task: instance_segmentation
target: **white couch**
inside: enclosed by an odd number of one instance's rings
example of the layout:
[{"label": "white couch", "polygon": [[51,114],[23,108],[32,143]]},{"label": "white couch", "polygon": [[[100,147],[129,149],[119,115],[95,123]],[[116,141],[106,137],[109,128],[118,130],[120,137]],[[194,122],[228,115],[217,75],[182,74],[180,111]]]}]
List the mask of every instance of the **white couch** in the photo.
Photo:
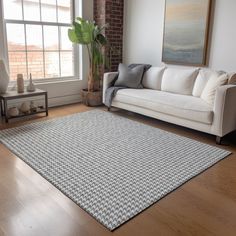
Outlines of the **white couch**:
[{"label": "white couch", "polygon": [[[145,74],[142,82],[144,89],[122,89],[118,91],[112,102],[112,106],[148,116],[161,120],[207,133],[212,134],[217,136],[217,143],[220,143],[223,136],[235,130],[236,130],[236,74],[227,75],[227,80],[222,85],[217,87],[215,95],[211,93],[212,102],[206,101],[206,88],[209,84],[209,80],[220,76],[225,73],[204,69],[197,69],[171,68],[151,67]],[[111,73],[105,73],[103,84],[103,103],[106,89],[110,87],[117,74],[115,71]]]}]

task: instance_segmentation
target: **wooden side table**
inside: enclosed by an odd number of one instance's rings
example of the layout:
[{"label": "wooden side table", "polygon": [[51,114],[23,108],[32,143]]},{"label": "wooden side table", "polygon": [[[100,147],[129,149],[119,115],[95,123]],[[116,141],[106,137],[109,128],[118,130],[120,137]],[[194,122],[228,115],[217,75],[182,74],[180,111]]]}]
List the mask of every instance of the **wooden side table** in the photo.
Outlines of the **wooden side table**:
[{"label": "wooden side table", "polygon": [[[24,117],[36,114],[43,113],[45,113],[47,117],[48,115],[48,95],[47,91],[36,89],[37,90],[33,92],[29,92],[19,93],[16,91],[10,91],[4,94],[0,94],[1,111],[1,115],[4,116],[5,116],[5,120],[7,124],[10,119],[20,118],[18,117]],[[21,99],[31,97],[35,97],[38,96],[44,96],[45,100],[45,109],[31,113],[25,114],[19,114],[18,116],[10,117],[9,117],[7,113],[8,107],[8,101],[11,100]]]}]

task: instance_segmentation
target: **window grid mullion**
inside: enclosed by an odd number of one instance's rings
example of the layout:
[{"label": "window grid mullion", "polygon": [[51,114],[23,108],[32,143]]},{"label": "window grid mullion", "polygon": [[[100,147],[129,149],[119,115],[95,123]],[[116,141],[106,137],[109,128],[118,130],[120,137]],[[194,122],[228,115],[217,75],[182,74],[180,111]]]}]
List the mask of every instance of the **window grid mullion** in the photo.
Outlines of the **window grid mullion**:
[{"label": "window grid mullion", "polygon": [[[61,55],[60,51],[61,47],[60,44],[61,46],[61,32],[59,24],[58,26],[58,42],[59,56],[59,76],[61,76]],[[58,16],[58,0],[56,0],[56,19],[57,23],[59,23]]]},{"label": "window grid mullion", "polygon": [[75,17],[75,1],[74,0],[70,0],[71,7],[70,11],[71,17],[71,21],[72,23]]},{"label": "window grid mullion", "polygon": [[59,46],[58,44],[59,48],[59,73],[61,77],[61,27],[58,27],[58,32],[59,42],[58,40]]},{"label": "window grid mullion", "polygon": [[22,20],[24,20],[24,0],[21,0],[22,14]]},{"label": "window grid mullion", "polygon": [[42,26],[42,40],[43,54],[43,64],[44,78],[46,78],[46,64],[45,60],[46,62],[45,57],[45,50],[44,35],[44,27],[42,24],[41,28]]},{"label": "window grid mullion", "polygon": [[42,22],[42,11],[41,0],[39,0],[39,4],[40,18],[40,22]]},{"label": "window grid mullion", "polygon": [[56,1],[56,21],[58,24],[58,4],[57,0]]},{"label": "window grid mullion", "polygon": [[62,23],[56,22],[58,23],[52,22],[37,21],[33,21],[17,20],[12,20],[6,19],[5,21],[6,23],[19,24],[25,24],[40,25],[56,26],[62,26],[69,27],[72,25],[67,23]]},{"label": "window grid mullion", "polygon": [[[28,80],[29,74],[28,63],[28,59],[27,46],[26,31],[26,24],[23,24],[24,28],[24,32],[25,46],[25,51],[26,67],[26,74]],[[25,18],[24,17],[24,0],[21,0],[22,12],[22,16],[23,22]]]},{"label": "window grid mullion", "polygon": [[[41,50],[8,50],[8,52],[23,52],[27,51],[32,52],[42,52],[43,50],[43,49]],[[66,49],[62,49],[64,50],[59,50],[62,52],[71,52],[74,50]],[[44,50],[46,52],[58,52],[60,51],[58,50]]]},{"label": "window grid mullion", "polygon": [[[43,75],[45,79],[46,76],[46,70],[45,57],[45,53],[44,38],[44,29],[43,25],[41,25],[42,33],[42,42],[43,58]],[[42,21],[42,8],[41,4],[42,4],[41,0],[39,0],[40,14],[40,21]]]},{"label": "window grid mullion", "polygon": [[28,60],[28,56],[27,45],[26,30],[26,24],[24,24],[24,28],[25,40],[25,48],[26,62],[26,66],[27,80],[29,77],[29,72],[28,63],[29,65]]}]

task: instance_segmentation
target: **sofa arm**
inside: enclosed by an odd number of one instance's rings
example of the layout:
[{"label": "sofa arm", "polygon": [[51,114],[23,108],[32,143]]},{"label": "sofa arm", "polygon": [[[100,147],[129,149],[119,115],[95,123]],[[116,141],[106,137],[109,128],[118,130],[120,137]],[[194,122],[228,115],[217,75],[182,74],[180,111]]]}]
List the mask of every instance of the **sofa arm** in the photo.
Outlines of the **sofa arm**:
[{"label": "sofa arm", "polygon": [[236,104],[235,106],[236,100],[236,85],[225,85],[219,87],[216,92],[216,96],[214,106],[214,122],[213,127],[214,125],[215,132],[218,136],[222,137],[227,134],[235,130],[236,130]]},{"label": "sofa arm", "polygon": [[103,104],[105,101],[105,92],[107,88],[111,87],[112,83],[118,74],[118,72],[108,72],[110,73],[106,73],[104,74],[103,83]]}]

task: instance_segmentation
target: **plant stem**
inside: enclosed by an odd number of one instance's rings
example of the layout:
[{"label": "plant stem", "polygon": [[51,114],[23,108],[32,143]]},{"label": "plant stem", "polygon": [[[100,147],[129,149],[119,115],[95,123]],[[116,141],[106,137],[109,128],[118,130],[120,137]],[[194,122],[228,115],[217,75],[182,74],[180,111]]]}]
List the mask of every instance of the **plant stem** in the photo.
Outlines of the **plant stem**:
[{"label": "plant stem", "polygon": [[90,46],[86,45],[88,53],[90,66],[91,66],[92,62],[91,55],[91,51],[90,53],[89,47]]}]

